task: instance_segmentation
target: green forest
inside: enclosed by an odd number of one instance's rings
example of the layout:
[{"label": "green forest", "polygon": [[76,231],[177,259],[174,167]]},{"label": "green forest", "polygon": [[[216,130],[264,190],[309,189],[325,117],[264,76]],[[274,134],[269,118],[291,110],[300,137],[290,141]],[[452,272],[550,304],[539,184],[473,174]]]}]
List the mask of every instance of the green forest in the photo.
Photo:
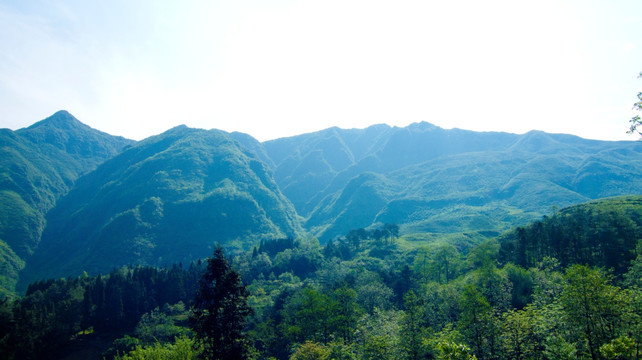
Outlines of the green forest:
[{"label": "green forest", "polygon": [[[623,197],[596,201],[555,211],[539,220],[477,244],[400,236],[399,226],[391,224],[353,230],[321,246],[315,238],[264,239],[249,251],[224,254],[219,247],[208,260],[159,268],[137,265],[119,267],[104,275],[45,280],[31,283],[23,297],[2,300],[0,307],[0,354],[6,359],[166,359],[231,358],[224,354],[214,354],[207,340],[222,332],[235,358],[262,359],[639,359],[642,355],[642,223],[642,197]],[[211,304],[219,304],[222,313],[213,327],[203,326],[203,316],[216,314]]]}]

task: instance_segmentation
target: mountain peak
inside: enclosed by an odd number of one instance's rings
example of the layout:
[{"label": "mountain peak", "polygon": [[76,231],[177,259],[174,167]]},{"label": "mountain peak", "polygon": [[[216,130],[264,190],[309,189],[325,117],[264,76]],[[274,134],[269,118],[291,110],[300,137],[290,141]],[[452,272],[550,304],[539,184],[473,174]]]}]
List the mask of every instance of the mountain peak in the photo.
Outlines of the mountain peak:
[{"label": "mountain peak", "polygon": [[439,127],[431,123],[424,121],[420,121],[422,122],[416,122],[411,124],[407,126],[408,129],[413,130],[417,130],[426,131],[440,129]]},{"label": "mountain peak", "polygon": [[40,146],[52,146],[70,154],[84,158],[91,159],[95,157],[105,159],[120,151],[126,145],[132,144],[134,141],[119,137],[113,136],[92,128],[78,120],[66,110],[60,110],[47,118],[35,123],[28,127],[15,131],[18,135]]},{"label": "mountain peak", "polygon": [[60,110],[45,119],[35,123],[27,128],[30,130],[42,127],[48,127],[62,129],[71,129],[81,127],[89,127],[76,119],[72,114],[65,110]]}]

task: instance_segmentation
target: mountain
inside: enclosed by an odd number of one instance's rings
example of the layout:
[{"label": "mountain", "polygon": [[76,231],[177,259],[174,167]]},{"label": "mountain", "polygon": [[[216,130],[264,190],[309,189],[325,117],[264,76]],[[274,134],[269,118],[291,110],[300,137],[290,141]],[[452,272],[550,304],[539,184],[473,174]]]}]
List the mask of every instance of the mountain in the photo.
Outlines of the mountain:
[{"label": "mountain", "polygon": [[374,228],[387,223],[398,224],[406,238],[440,237],[472,243],[496,236],[509,229],[536,220],[556,209],[605,197],[642,194],[642,143],[631,141],[595,141],[567,135],[533,131],[523,135],[495,132],[476,132],[457,129],[447,130],[425,122],[402,127],[376,125],[363,129],[335,128],[261,143],[247,134],[179,127],[137,143],[103,134],[83,125],[64,111],[28,128],[16,131],[0,130],[0,139],[5,156],[1,157],[3,209],[0,213],[0,251],[3,280],[11,288],[21,267],[21,285],[45,277],[104,273],[116,266],[132,264],[161,265],[189,261],[208,256],[215,241],[234,251],[247,250],[262,240],[311,234],[323,243],[358,228]]},{"label": "mountain", "polygon": [[109,272],[113,267],[131,264],[162,265],[181,262],[187,263],[210,255],[215,241],[229,249],[247,250],[261,239],[295,237],[302,233],[298,217],[292,205],[281,193],[268,168],[260,159],[257,153],[233,138],[230,134],[216,130],[206,131],[180,126],[136,144],[101,165],[94,171],[80,178],[72,191],[60,200],[47,216],[47,226],[43,234],[41,244],[21,276],[21,282],[25,285],[30,281],[46,276],[75,276],[85,270],[92,274]]},{"label": "mountain", "polygon": [[423,122],[402,128],[379,125],[364,129],[341,130],[337,128],[266,142],[264,147],[274,164],[275,179],[305,220],[304,227],[323,242],[355,228],[364,228],[385,223],[402,224],[402,232],[459,233],[463,236],[483,237],[494,236],[515,225],[522,224],[548,213],[552,207],[562,207],[603,197],[630,194],[642,194],[642,144],[638,142],[615,142],[588,140],[573,136],[534,131],[523,135],[491,132],[482,133],[456,129],[448,130]]},{"label": "mountain", "polygon": [[61,111],[29,127],[15,131],[0,128],[0,264],[0,294],[11,293],[17,279],[17,274],[38,245],[41,234],[45,226],[45,213],[55,205],[57,199],[69,191],[79,176],[88,172],[133,142],[129,140],[104,133],[83,124],[66,111]]}]

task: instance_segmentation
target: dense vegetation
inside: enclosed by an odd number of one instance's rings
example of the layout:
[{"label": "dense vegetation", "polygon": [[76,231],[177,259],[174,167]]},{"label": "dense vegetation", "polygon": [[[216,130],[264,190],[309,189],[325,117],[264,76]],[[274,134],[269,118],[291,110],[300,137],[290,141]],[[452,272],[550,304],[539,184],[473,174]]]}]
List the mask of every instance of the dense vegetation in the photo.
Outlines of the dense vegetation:
[{"label": "dense vegetation", "polygon": [[41,234],[45,226],[45,213],[55,205],[57,199],[69,191],[78,177],[92,170],[99,164],[118,153],[133,141],[109,135],[93,129],[81,123],[66,111],[61,111],[29,127],[15,131],[0,128],[0,297],[12,295],[18,278],[18,274],[39,244]]},{"label": "dense vegetation", "polygon": [[[264,240],[252,250],[234,257],[232,263],[247,285],[246,301],[254,311],[248,318],[244,333],[251,345],[249,358],[306,359],[636,359],[642,357],[642,251],[639,226],[640,197],[605,200],[570,208],[498,238],[468,248],[441,241],[418,244],[399,234],[396,224],[367,229],[356,229],[322,247],[313,239]],[[187,269],[177,266],[162,270],[140,267],[118,269],[105,276],[74,278],[33,283],[23,298],[2,304],[2,352],[21,358],[57,358],[63,343],[69,352],[97,337],[116,339],[102,347],[106,358],[143,359],[195,358],[201,349],[195,345],[185,319],[204,266],[196,262]],[[605,257],[597,243],[619,244],[617,251],[626,257]],[[569,243],[589,256],[555,258]],[[555,242],[550,242],[551,233],[542,229],[557,229]]]},{"label": "dense vegetation", "polygon": [[186,310],[193,296],[202,272],[202,264],[195,263],[187,269],[177,266],[166,269],[158,269],[147,267],[125,267],[115,270],[104,276],[70,278],[37,282],[30,285],[25,296],[12,302],[3,301],[0,313],[2,327],[0,353],[5,354],[5,358],[28,359],[57,358],[61,356],[60,350],[70,343],[89,340],[102,336],[113,340],[114,334],[131,333],[136,338],[127,336],[114,342],[113,349],[107,350],[107,354],[112,356],[119,351],[129,350],[137,344],[150,344],[156,341],[171,341],[176,336],[185,335],[189,332],[178,324],[186,325]]},{"label": "dense vegetation", "polygon": [[630,262],[635,259],[635,253],[631,251],[642,236],[642,197],[625,197],[597,201],[565,209],[556,213],[552,216],[524,227],[519,227],[501,237],[501,257],[503,261],[510,262],[527,268],[535,266],[547,257],[557,258],[563,268],[573,264],[583,264],[610,269],[614,275],[619,276],[626,272]]}]

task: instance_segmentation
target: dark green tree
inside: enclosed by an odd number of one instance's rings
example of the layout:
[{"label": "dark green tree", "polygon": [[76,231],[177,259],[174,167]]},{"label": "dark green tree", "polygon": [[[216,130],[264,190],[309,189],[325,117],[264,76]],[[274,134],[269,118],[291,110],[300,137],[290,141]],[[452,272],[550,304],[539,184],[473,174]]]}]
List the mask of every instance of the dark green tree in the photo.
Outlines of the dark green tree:
[{"label": "dark green tree", "polygon": [[240,276],[230,265],[223,252],[222,247],[217,247],[214,252],[213,257],[207,260],[207,267],[199,282],[199,286],[192,305],[192,312],[189,319],[189,324],[195,334],[195,346],[202,346],[202,352],[201,357],[205,359],[247,359],[249,354],[249,344],[244,331],[246,319],[253,311],[247,304],[248,292],[242,282]]}]

